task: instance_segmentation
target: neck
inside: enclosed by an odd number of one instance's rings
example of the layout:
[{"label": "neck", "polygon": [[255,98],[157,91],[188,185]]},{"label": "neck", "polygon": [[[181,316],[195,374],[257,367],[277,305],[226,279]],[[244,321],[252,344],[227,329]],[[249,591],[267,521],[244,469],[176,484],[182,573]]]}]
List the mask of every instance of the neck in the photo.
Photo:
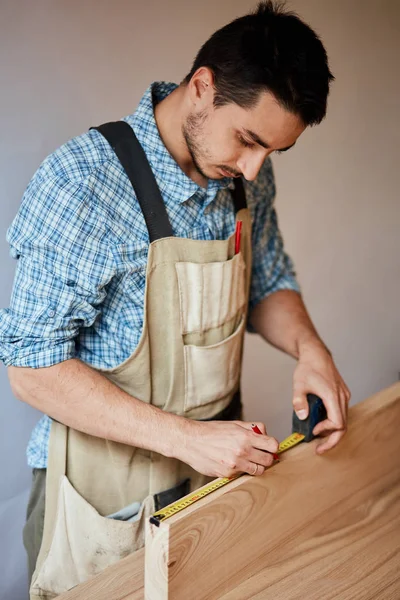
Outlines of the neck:
[{"label": "neck", "polygon": [[185,174],[200,186],[207,187],[207,181],[197,170],[193,162],[184,137],[182,131],[182,126],[186,117],[184,110],[184,94],[185,88],[180,86],[156,105],[154,113],[156,122],[160,136],[166,148],[171,155]]}]

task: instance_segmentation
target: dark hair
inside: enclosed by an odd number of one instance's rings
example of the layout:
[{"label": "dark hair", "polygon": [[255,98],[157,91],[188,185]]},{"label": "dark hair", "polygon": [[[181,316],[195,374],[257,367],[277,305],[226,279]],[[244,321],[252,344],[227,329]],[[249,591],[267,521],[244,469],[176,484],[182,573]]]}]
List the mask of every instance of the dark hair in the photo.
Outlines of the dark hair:
[{"label": "dark hair", "polygon": [[244,108],[250,108],[256,105],[260,92],[267,91],[271,92],[283,108],[299,116],[305,125],[313,125],[321,122],[325,115],[330,82],[335,80],[329,68],[326,51],[318,35],[294,13],[286,10],[283,4],[269,0],[260,3],[255,12],[237,19],[215,32],[199,51],[190,72],[182,82],[186,85],[198,69],[204,65],[213,71],[215,90],[214,106],[219,107],[233,102]]}]

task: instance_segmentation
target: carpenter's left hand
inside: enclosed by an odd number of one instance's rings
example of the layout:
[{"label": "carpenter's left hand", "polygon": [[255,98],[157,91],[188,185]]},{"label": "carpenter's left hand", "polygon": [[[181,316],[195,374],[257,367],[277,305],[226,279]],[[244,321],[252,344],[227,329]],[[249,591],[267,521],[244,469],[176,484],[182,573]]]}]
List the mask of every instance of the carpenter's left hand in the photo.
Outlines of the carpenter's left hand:
[{"label": "carpenter's left hand", "polygon": [[308,415],[308,405],[306,397],[307,393],[313,393],[322,399],[327,410],[327,419],[317,424],[313,431],[314,435],[329,436],[317,446],[317,453],[321,454],[337,445],[346,432],[347,425],[348,405],[350,398],[350,392],[339,373],[329,352],[323,344],[316,343],[302,349],[294,375],[293,388],[293,406],[299,418],[304,420]]}]

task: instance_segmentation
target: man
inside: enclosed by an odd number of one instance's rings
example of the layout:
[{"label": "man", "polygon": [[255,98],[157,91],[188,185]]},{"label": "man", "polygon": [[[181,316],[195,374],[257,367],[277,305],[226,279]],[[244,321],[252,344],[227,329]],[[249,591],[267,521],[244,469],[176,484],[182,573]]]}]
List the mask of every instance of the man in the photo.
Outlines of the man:
[{"label": "man", "polygon": [[315,433],[329,436],[316,449],[320,454],[336,445],[345,433],[349,392],[305,310],[289,257],[285,255],[273,205],[274,185],[270,154],[291,149],[306,127],[319,123],[325,116],[329,84],[333,79],[321,41],[298,17],[266,1],[253,14],[240,18],[215,33],[202,47],[187,78],[179,85],[156,82],[144,95],[136,112],[119,122],[95,128],[62,146],[45,160],[29,184],[19,212],[7,234],[12,254],[18,261],[10,308],[0,312],[1,358],[7,366],[14,395],[45,413],[33,432],[28,449],[28,463],[35,470],[24,538],[32,574],[31,598],[49,598],[74,586],[143,545],[143,521],[154,511],[213,478],[243,472],[258,476],[271,464],[278,444],[259,422],[263,436],[251,432],[251,424],[241,420],[240,367],[245,327],[260,334],[265,340],[296,358],[293,404],[300,418],[307,417],[307,392],[322,397],[329,417],[315,428]]}]

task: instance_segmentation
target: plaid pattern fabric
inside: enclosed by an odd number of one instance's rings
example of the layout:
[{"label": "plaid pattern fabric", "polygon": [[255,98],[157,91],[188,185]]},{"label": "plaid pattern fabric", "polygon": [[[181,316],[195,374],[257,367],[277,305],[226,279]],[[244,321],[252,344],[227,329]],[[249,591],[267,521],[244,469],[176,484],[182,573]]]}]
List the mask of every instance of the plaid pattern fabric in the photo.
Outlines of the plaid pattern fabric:
[{"label": "plaid pattern fabric", "polygon": [[[137,345],[142,331],[146,265],[149,239],[143,216],[130,183],[112,149],[98,131],[92,130],[69,141],[45,159],[26,189],[20,209],[7,234],[11,255],[17,259],[16,275],[9,308],[0,311],[0,358],[4,364],[36,368],[49,366],[76,357],[96,368],[113,368],[131,356]],[[234,186],[231,179],[209,180],[207,189],[202,188],[187,177],[165,148],[159,135],[154,116],[153,103],[167,96],[177,85],[163,82],[153,84],[145,93],[135,113],[124,119],[132,126],[147,155],[164,199],[175,236],[203,240],[225,239],[234,232],[235,220],[229,188]],[[275,188],[271,161],[266,160],[255,182],[245,182],[246,194],[253,221],[253,261],[250,309],[272,292],[282,289],[299,290],[291,260],[284,251],[273,204]],[[45,415],[33,431],[27,452],[29,466],[46,468],[48,442],[51,420]]]}]

